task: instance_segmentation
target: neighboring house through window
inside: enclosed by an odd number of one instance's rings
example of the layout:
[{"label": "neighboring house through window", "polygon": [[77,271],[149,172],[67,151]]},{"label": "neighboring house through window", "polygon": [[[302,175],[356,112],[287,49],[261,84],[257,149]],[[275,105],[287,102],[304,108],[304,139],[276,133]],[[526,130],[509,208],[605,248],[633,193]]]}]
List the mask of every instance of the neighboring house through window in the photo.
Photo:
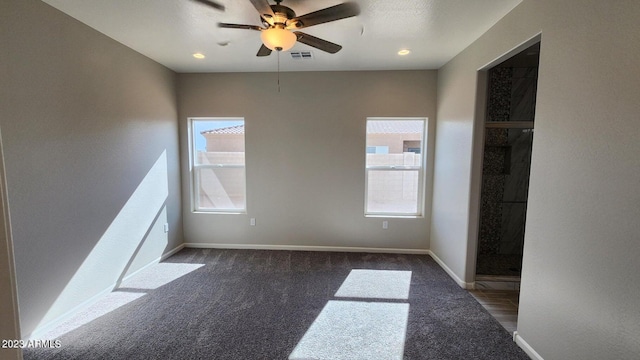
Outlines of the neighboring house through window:
[{"label": "neighboring house through window", "polygon": [[209,212],[246,212],[246,193],[244,119],[240,118],[191,118],[190,122],[191,126],[190,137],[193,211]]},{"label": "neighboring house through window", "polygon": [[423,216],[424,170],[424,158],[426,118],[367,118],[366,147],[366,176],[365,215],[374,216]]}]

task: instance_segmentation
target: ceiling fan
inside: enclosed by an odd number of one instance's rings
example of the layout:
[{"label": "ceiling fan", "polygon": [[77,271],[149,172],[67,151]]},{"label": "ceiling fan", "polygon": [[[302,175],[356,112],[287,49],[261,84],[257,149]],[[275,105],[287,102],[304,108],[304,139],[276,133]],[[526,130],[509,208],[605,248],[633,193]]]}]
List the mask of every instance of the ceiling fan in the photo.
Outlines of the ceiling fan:
[{"label": "ceiling fan", "polygon": [[225,6],[217,2],[209,0],[192,0],[194,1],[211,7],[217,10],[224,11],[225,11]]},{"label": "ceiling fan", "polygon": [[[261,31],[262,44],[256,56],[269,56],[273,50],[280,51],[285,51],[291,48],[297,41],[318,49],[332,54],[341,50],[342,46],[296,30],[312,26],[359,15],[359,6],[353,2],[347,2],[299,16],[290,8],[280,4],[283,0],[275,0],[276,5],[270,5],[267,0],[250,0],[260,15],[260,19],[263,26],[239,24],[219,23],[218,26],[222,28],[243,29]],[[199,0],[204,4],[215,5],[205,0]]]}]

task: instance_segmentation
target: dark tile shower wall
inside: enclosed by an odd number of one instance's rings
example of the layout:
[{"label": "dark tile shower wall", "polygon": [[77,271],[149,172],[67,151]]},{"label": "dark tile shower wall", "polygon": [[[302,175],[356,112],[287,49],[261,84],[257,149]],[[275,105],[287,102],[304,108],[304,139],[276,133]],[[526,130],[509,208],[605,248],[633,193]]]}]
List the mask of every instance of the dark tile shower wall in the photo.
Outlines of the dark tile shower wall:
[{"label": "dark tile shower wall", "polygon": [[502,208],[502,202],[505,185],[505,167],[507,155],[506,147],[508,136],[508,129],[491,129],[485,130],[485,147],[484,151],[482,185],[481,202],[481,210],[480,233],[478,248],[478,255],[494,254],[498,254],[501,240]]},{"label": "dark tile shower wall", "polygon": [[[519,275],[523,242],[533,130],[518,128],[486,128],[481,199],[481,211],[477,273],[489,275]],[[487,112],[487,122],[533,121],[535,108],[535,99],[537,76],[537,68],[493,68],[489,75],[489,92]]]},{"label": "dark tile shower wall", "polygon": [[531,68],[512,68],[511,104],[510,105],[510,121],[534,121],[535,109],[535,99],[537,87],[538,68],[533,67]]},{"label": "dark tile shower wall", "polygon": [[489,70],[489,92],[486,122],[530,121],[534,121],[535,109],[535,98],[537,86],[538,67],[523,68],[500,67]]},{"label": "dark tile shower wall", "polygon": [[489,93],[487,109],[487,116],[486,121],[490,122],[503,121],[510,121],[511,113],[511,109],[513,68],[494,68],[489,71]]},{"label": "dark tile shower wall", "polygon": [[508,148],[509,168],[505,170],[502,203],[501,236],[499,250],[499,254],[522,254],[524,235],[524,227],[527,201],[529,177],[531,153],[531,148],[533,137],[533,132],[529,129],[508,129]]}]

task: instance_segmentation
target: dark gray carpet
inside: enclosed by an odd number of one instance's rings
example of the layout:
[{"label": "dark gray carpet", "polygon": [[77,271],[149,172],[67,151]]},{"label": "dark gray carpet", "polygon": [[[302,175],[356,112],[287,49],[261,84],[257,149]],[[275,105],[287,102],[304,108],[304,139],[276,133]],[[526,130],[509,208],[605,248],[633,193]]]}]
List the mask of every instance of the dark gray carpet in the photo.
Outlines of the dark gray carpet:
[{"label": "dark gray carpet", "polygon": [[286,359],[329,300],[336,300],[334,295],[352,269],[407,270],[412,271],[409,299],[409,315],[404,352],[404,359],[530,359],[512,340],[512,336],[479,304],[453,281],[429,256],[410,255],[276,251],[184,249],[164,262],[200,264],[206,265],[154,290],[122,289],[118,291],[142,292],[146,295],[60,337],[63,346],[58,349],[25,349],[24,359]]}]

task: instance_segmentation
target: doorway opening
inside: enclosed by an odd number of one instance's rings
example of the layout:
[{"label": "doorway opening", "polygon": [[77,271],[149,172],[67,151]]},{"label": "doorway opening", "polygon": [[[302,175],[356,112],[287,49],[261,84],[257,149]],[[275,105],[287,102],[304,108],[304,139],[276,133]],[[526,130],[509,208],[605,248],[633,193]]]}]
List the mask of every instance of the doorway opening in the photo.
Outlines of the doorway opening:
[{"label": "doorway opening", "polygon": [[480,212],[476,266],[476,280],[519,282],[521,271],[532,146],[533,138],[540,43],[538,42],[492,68],[487,71],[488,86],[486,100]]}]

